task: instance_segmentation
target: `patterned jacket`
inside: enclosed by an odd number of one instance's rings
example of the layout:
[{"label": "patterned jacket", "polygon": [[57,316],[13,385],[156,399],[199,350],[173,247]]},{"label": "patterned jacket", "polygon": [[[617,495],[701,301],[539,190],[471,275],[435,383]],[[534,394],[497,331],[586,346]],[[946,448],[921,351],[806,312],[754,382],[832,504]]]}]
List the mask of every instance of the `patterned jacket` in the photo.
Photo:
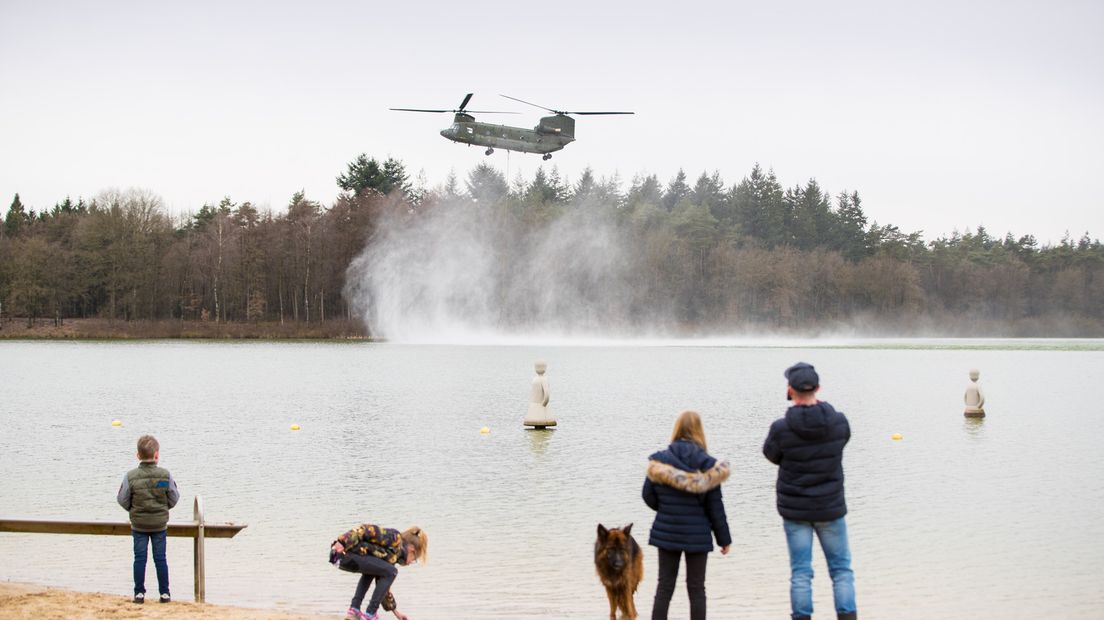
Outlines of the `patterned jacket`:
[{"label": "patterned jacket", "polygon": [[[382,559],[392,564],[399,563],[405,556],[405,552],[402,548],[400,531],[371,524],[362,524],[343,534],[335,540],[344,547],[346,554],[369,555]],[[389,589],[382,602],[381,607],[386,611],[392,611],[396,608],[397,602]],[[344,570],[354,570],[352,566],[348,566],[343,562],[339,562],[339,566]]]},{"label": "patterned jacket", "polygon": [[400,534],[398,530],[371,524],[362,524],[338,537],[337,541],[345,548],[346,552],[359,555],[371,555],[393,564],[399,563],[404,554],[402,547]]}]

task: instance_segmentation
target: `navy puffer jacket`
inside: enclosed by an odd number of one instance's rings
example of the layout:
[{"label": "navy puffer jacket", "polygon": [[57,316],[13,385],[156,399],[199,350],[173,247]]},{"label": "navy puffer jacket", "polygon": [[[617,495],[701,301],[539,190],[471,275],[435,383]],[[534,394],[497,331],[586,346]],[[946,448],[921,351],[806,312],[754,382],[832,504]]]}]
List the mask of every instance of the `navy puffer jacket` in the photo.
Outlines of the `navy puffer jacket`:
[{"label": "navy puffer jacket", "polygon": [[713,550],[713,535],[721,548],[731,543],[720,485],[730,476],[729,462],[719,462],[693,442],[679,440],[670,444],[669,449],[651,454],[642,493],[645,503],[657,513],[650,532],[649,544],[662,549],[691,552],[708,552]]},{"label": "navy puffer jacket", "polygon": [[845,516],[847,512],[844,491],[844,476],[842,464],[843,450],[850,437],[850,428],[847,418],[826,402],[819,402],[813,405],[797,405],[789,408],[784,417],[775,421],[771,427],[763,447],[765,457],[779,466],[776,487],[778,512],[785,519],[816,522],[834,520]]}]

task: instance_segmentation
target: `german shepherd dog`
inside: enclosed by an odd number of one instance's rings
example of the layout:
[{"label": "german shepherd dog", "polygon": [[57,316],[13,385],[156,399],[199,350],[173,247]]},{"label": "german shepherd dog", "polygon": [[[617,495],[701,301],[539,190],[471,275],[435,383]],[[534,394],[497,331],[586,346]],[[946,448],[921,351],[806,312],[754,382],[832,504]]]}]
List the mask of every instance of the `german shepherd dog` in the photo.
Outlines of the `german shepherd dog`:
[{"label": "german shepherd dog", "polygon": [[597,527],[598,536],[595,545],[594,558],[597,572],[606,591],[610,607],[610,620],[615,620],[617,609],[621,610],[623,619],[636,620],[637,614],[633,597],[643,577],[643,555],[640,547],[631,534],[632,523],[622,528],[607,529],[601,523]]}]

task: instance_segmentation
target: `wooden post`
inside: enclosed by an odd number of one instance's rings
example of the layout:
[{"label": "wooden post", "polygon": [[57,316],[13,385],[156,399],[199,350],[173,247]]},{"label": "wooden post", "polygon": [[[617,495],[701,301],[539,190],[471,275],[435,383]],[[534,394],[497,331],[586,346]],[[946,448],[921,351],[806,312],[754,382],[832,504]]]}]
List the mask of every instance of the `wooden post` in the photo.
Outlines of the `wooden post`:
[{"label": "wooden post", "polygon": [[205,602],[204,547],[205,529],[202,498],[196,495],[194,505],[194,518],[197,528],[194,540],[194,587],[195,601],[200,604]]}]

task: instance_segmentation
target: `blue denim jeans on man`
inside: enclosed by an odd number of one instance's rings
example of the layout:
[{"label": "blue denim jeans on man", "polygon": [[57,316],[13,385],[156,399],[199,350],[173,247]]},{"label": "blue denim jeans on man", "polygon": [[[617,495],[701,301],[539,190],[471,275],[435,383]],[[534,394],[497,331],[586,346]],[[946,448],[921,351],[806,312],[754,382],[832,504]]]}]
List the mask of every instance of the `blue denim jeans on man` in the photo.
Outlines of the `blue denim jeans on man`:
[{"label": "blue denim jeans on man", "polygon": [[145,577],[147,562],[147,547],[152,545],[152,553],[157,576],[159,594],[170,594],[166,552],[166,545],[167,531],[155,532],[140,532],[132,530],[134,557],[133,569],[134,585],[134,594],[145,593]]},{"label": "blue denim jeans on man", "polygon": [[819,540],[826,559],[833,585],[834,604],[837,614],[856,613],[854,581],[845,519],[841,518],[832,521],[822,522],[806,522],[783,519],[791,567],[791,583],[790,592],[792,616],[796,618],[811,617],[813,612],[812,586],[813,572],[811,563],[814,532]]}]

